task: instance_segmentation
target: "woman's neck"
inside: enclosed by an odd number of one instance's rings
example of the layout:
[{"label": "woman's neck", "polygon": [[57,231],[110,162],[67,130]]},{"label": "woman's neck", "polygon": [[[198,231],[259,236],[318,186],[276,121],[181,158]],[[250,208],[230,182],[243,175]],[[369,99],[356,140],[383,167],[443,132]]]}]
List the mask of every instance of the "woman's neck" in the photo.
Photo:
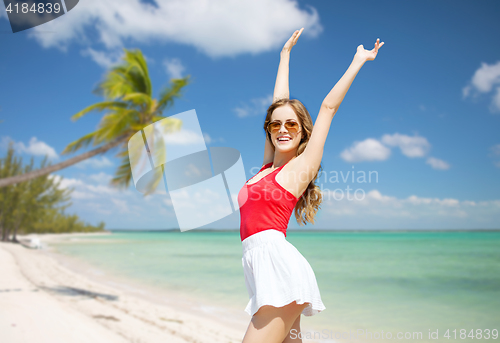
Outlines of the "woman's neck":
[{"label": "woman's neck", "polygon": [[295,151],[283,152],[275,152],[273,163],[274,168],[278,168],[289,162],[291,160],[296,157],[296,149]]}]

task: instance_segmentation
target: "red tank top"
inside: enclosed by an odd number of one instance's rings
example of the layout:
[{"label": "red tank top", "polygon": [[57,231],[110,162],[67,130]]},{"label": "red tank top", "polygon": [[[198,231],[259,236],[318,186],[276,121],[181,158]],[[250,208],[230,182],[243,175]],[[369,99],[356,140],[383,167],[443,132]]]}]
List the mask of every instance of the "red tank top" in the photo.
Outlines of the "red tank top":
[{"label": "red tank top", "polygon": [[[278,173],[286,164],[278,168],[255,183],[247,184],[249,180],[245,184],[238,194],[238,200],[240,212],[240,233],[241,241],[254,234],[269,229],[275,229],[284,233],[285,237],[289,220],[297,202],[301,198],[297,198],[291,193],[280,185],[275,178]],[[261,168],[259,172],[270,167],[274,162],[270,162]]]}]

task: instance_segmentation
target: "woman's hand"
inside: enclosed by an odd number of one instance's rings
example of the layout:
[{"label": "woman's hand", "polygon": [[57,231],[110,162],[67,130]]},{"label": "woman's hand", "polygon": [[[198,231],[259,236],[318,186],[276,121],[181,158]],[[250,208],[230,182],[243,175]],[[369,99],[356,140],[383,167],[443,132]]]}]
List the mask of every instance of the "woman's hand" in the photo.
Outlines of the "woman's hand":
[{"label": "woman's hand", "polygon": [[356,51],[355,57],[363,61],[364,62],[365,61],[374,60],[377,55],[378,51],[378,49],[384,45],[384,42],[380,43],[380,39],[377,39],[374,49],[370,50],[368,50],[364,49],[363,45],[359,45],[357,48],[357,53]]},{"label": "woman's hand", "polygon": [[296,30],[290,38],[285,44],[282,50],[283,51],[285,51],[290,52],[292,48],[296,43],[302,32],[304,28],[299,29],[301,30]]}]

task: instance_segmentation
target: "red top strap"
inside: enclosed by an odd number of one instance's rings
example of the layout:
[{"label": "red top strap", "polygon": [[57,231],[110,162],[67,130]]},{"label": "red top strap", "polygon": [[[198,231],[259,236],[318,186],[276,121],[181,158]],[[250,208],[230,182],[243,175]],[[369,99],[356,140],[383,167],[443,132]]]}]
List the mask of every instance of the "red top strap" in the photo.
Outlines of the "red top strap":
[{"label": "red top strap", "polygon": [[[240,237],[242,241],[253,234],[270,229],[275,229],[282,232],[286,235],[287,228],[290,218],[295,206],[299,199],[279,184],[275,178],[278,173],[287,163],[252,184],[245,184],[238,194],[238,201],[240,209]],[[270,162],[262,167],[259,172],[270,167],[273,162]]]}]

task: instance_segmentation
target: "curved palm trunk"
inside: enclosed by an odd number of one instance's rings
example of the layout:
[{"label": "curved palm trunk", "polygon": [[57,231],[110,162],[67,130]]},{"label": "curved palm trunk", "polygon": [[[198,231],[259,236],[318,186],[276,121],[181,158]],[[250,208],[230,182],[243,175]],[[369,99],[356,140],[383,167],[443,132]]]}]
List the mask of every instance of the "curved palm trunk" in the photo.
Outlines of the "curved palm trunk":
[{"label": "curved palm trunk", "polygon": [[60,163],[40,169],[29,172],[24,174],[18,175],[11,177],[0,179],[0,188],[22,182],[63,169],[67,167],[94,156],[98,154],[103,153],[120,144],[129,139],[128,137],[124,137],[113,141],[100,147],[77,156]]}]

